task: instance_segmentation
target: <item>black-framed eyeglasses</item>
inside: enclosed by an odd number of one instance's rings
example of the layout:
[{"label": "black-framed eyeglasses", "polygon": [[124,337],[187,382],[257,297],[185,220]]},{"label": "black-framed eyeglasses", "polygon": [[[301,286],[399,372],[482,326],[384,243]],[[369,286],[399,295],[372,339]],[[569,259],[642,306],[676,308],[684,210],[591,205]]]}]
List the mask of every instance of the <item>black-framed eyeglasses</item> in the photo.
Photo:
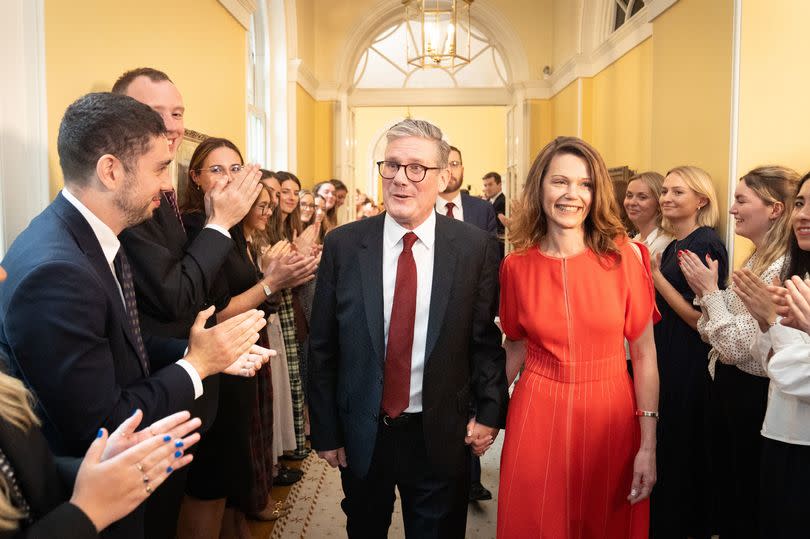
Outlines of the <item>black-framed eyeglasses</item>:
[{"label": "black-framed eyeglasses", "polygon": [[269,213],[272,209],[272,205],[262,203],[258,205],[254,208],[259,211],[260,215],[265,215]]},{"label": "black-framed eyeglasses", "polygon": [[314,209],[316,208],[316,204],[314,203],[309,203],[301,202],[300,205],[301,208],[310,209]]},{"label": "black-framed eyeglasses", "polygon": [[388,180],[394,179],[400,168],[404,168],[407,179],[413,183],[417,183],[423,181],[426,175],[429,170],[439,170],[444,167],[428,167],[417,163],[401,164],[391,161],[379,161],[377,164],[381,177]]},{"label": "black-framed eyeglasses", "polygon": [[214,165],[207,167],[196,169],[197,172],[208,171],[213,175],[222,177],[228,174],[237,174],[243,170],[244,165],[236,164],[228,166],[218,165]]}]

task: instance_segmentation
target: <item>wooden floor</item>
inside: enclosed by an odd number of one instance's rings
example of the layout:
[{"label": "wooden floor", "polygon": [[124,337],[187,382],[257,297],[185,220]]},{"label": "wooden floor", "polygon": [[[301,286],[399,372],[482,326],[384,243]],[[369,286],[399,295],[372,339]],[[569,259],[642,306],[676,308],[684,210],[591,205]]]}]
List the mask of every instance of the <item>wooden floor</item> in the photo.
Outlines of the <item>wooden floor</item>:
[{"label": "wooden floor", "polygon": [[[270,537],[273,529],[274,522],[266,522],[253,520],[249,520],[250,529],[254,539],[266,539]],[[271,493],[271,497],[276,501],[282,501],[286,500],[292,486],[274,486]],[[282,461],[287,467],[296,469],[300,468],[302,461],[284,460]],[[235,538],[225,538],[228,539],[237,539]]]}]

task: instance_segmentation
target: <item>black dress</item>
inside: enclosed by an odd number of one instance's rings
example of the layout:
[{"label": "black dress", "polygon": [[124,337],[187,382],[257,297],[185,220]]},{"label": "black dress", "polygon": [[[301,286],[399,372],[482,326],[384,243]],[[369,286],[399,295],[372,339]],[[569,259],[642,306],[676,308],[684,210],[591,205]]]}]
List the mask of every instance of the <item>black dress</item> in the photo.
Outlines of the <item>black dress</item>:
[{"label": "black dress", "polygon": [[[684,322],[658,292],[655,299],[663,320],[654,326],[660,381],[659,405],[660,417],[657,435],[657,481],[651,497],[651,538],[710,537],[713,525],[713,505],[715,500],[711,464],[711,454],[709,397],[711,381],[708,371],[708,356],[710,346],[702,341],[697,331]],[[660,272],[688,303],[692,304],[694,294],[680,270],[677,254],[679,250],[690,250],[703,260],[706,254],[719,261],[719,288],[725,288],[725,276],[728,272],[728,258],[726,249],[716,232],[711,227],[700,227],[683,239],[671,242],[662,255]]]},{"label": "black dress", "polygon": [[[259,376],[269,376],[269,365],[265,365],[256,377],[248,378],[221,374],[220,391],[216,421],[201,440],[188,478],[188,492],[199,499],[214,499],[227,498],[229,506],[234,506],[247,513],[254,513],[265,509],[273,472],[254,459],[255,453],[263,453],[256,446],[256,439],[272,435],[272,423],[269,433],[256,432],[261,423],[258,409]],[[233,246],[211,288],[210,296],[218,311],[224,309],[233,297],[256,285],[261,277],[247,253],[247,246],[241,224],[229,229],[233,242]],[[182,218],[191,242],[204,226],[204,214],[191,212]],[[272,306],[263,304],[257,307],[267,313],[271,312]],[[272,457],[270,447],[267,451],[268,458]],[[262,390],[266,391],[267,384],[262,384]]]}]

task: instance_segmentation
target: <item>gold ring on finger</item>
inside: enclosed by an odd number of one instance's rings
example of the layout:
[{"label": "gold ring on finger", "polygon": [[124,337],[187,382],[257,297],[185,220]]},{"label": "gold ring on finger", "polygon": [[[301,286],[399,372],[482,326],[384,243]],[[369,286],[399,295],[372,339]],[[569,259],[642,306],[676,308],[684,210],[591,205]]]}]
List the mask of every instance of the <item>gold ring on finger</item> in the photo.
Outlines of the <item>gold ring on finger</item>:
[{"label": "gold ring on finger", "polygon": [[153,491],[152,487],[150,485],[146,485],[145,490],[147,494],[151,494]]},{"label": "gold ring on finger", "polygon": [[137,469],[137,470],[142,473],[144,470],[144,469],[143,465],[139,462],[135,465]]}]

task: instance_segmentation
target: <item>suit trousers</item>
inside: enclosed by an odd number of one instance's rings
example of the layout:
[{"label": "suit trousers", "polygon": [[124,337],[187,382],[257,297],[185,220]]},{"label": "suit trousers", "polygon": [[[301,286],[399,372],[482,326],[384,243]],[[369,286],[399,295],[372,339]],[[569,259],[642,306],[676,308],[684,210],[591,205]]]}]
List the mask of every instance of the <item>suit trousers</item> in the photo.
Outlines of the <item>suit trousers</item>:
[{"label": "suit trousers", "polygon": [[375,448],[368,474],[362,479],[347,468],[341,468],[341,477],[345,498],[340,505],[347,516],[347,536],[352,539],[387,539],[395,500],[395,487],[399,490],[406,537],[424,539],[451,539],[465,537],[470,471],[469,452],[465,452],[464,473],[449,478],[435,472],[427,455],[421,414],[414,414],[394,427],[379,423]]}]

